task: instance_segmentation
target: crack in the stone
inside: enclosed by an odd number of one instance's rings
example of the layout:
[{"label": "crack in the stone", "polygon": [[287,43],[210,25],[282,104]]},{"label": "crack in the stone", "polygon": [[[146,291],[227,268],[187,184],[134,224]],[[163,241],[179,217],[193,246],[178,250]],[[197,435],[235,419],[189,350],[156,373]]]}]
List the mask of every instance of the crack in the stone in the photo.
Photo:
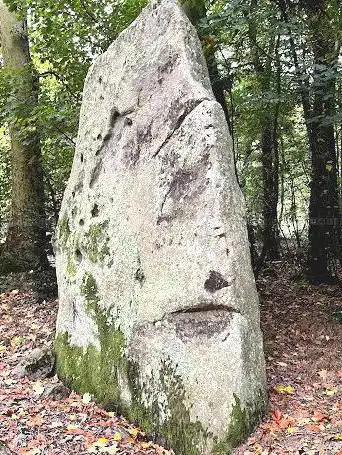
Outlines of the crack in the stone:
[{"label": "crack in the stone", "polygon": [[159,225],[162,221],[166,220],[165,216],[163,216],[163,212],[164,206],[169,195],[171,190],[171,188],[170,187],[164,196],[161,206],[160,211],[160,215],[158,217],[157,221],[157,225]]},{"label": "crack in the stone", "polygon": [[185,106],[185,111],[181,114],[177,121],[175,126],[173,129],[167,136],[163,142],[152,156],[153,158],[157,157],[160,152],[163,148],[170,140],[178,130],[179,130],[186,119],[197,107],[205,101],[211,101],[207,98],[205,98],[198,100],[194,100],[194,102],[187,103],[189,104]]},{"label": "crack in the stone", "polygon": [[222,305],[216,305],[204,304],[206,305],[201,305],[185,308],[180,309],[170,313],[166,316],[188,313],[200,313],[209,312],[224,311],[230,313],[236,313],[241,314],[241,311],[237,309],[230,306]]}]

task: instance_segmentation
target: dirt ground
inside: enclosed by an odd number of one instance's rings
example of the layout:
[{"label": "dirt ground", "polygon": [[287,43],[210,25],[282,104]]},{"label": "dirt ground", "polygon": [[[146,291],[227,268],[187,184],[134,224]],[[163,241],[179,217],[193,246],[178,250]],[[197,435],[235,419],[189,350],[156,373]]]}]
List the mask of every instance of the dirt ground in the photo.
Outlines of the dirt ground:
[{"label": "dirt ground", "polygon": [[[264,338],[270,401],[268,414],[246,443],[233,451],[234,455],[260,454],[265,455],[301,454],[314,455],[342,455],[342,286],[311,286],[290,280],[290,271],[278,267],[270,276],[261,278],[258,283],[261,299],[261,315]],[[95,453],[124,454],[170,454],[165,449],[148,441],[140,430],[125,420],[99,408],[92,402],[91,395],[47,396],[47,392],[58,382],[57,378],[36,379],[20,378],[16,373],[16,367],[28,352],[52,342],[58,301],[52,300],[37,304],[29,293],[14,291],[0,294],[0,441],[15,454],[37,454],[62,455]],[[0,443],[0,454],[6,454]]]}]

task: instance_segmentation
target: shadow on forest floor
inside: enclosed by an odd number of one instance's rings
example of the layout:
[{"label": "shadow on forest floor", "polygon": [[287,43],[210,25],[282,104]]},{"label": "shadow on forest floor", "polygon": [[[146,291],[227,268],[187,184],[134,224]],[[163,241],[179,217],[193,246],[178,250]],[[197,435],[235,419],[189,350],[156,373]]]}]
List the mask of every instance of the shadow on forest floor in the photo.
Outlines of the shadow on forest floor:
[{"label": "shadow on forest floor", "polygon": [[[342,306],[342,289],[335,286],[312,286],[295,283],[289,279],[287,271],[280,267],[272,277],[260,278],[258,283],[261,296],[262,325],[264,333],[270,403],[269,412],[263,422],[245,444],[234,451],[235,455],[257,454],[262,455],[302,454],[313,455],[342,455],[342,324],[332,315]],[[15,374],[16,368],[24,356],[34,348],[46,345],[52,342],[57,306],[55,299],[39,305],[33,301],[30,294],[13,291],[0,294],[0,440],[16,454],[47,454],[51,455],[82,454],[99,452],[122,454],[168,454],[164,449],[147,441],[138,429],[125,420],[98,408],[87,394],[80,396],[74,393],[63,398],[47,397],[46,393],[57,381],[56,377],[37,380],[20,378]]]}]

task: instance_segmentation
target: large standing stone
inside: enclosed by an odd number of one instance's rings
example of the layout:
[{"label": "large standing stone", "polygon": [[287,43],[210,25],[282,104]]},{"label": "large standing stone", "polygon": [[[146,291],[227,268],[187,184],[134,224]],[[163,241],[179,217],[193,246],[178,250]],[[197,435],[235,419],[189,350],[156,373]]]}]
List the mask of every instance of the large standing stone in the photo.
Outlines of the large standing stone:
[{"label": "large standing stone", "polygon": [[78,390],[93,393],[99,401],[112,403],[129,418],[138,422],[149,433],[158,436],[175,450],[176,455],[225,453],[247,435],[262,413],[265,405],[265,374],[257,295],[250,264],[243,199],[235,177],[229,134],[222,109],[213,97],[200,43],[194,29],[178,5],[173,0],[153,0],[141,15],[90,68],[85,85],[77,147],[70,179],[64,196],[56,242],[56,260],[60,297],[56,343],[58,372],[61,378]]}]

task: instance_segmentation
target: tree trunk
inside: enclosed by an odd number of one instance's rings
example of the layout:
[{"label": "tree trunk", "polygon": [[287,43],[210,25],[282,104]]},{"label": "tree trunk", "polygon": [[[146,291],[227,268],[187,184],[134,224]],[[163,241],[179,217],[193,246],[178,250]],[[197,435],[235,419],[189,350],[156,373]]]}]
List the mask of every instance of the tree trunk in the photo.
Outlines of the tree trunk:
[{"label": "tree trunk", "polygon": [[262,158],[263,188],[263,220],[264,224],[263,229],[263,247],[265,251],[265,258],[271,260],[279,259],[279,239],[278,218],[277,213],[279,189],[278,180],[278,167],[279,163],[278,154],[278,146],[276,134],[271,123],[263,125],[262,132],[262,136],[261,140]]},{"label": "tree trunk", "polygon": [[[275,103],[268,103],[260,109],[260,139],[263,187],[263,198],[262,202],[263,206],[263,248],[260,256],[260,260],[275,260],[279,258],[279,235],[277,209],[278,204],[279,186],[278,178],[279,170],[278,136],[278,128],[279,102]],[[253,19],[249,19],[249,36],[252,61],[259,85],[261,94],[266,93],[271,91],[272,80],[273,72],[271,54],[276,53],[279,45],[279,38],[277,42],[271,37],[268,54],[264,63],[262,60],[257,41],[257,25]],[[250,17],[254,18],[254,12],[258,7],[258,0],[251,0],[250,7]],[[277,89],[280,82],[280,74],[278,69],[277,78]]]},{"label": "tree trunk", "polygon": [[308,258],[309,274],[311,281],[321,283],[328,283],[335,280],[335,261],[339,256],[340,218],[337,173],[337,158],[333,117],[335,113],[335,96],[336,72],[338,53],[336,53],[336,37],[332,28],[327,10],[327,1],[319,0],[313,4],[303,2],[308,16],[308,22],[310,34],[310,42],[314,58],[313,101],[311,115],[311,127],[309,131],[309,138],[312,166],[311,192],[309,210],[309,251]]},{"label": "tree trunk", "polygon": [[18,20],[14,13],[10,12],[2,0],[0,0],[0,20],[1,42],[4,65],[12,82],[14,106],[9,121],[9,130],[11,142],[11,165],[12,177],[11,200],[11,211],[6,242],[1,252],[0,269],[2,273],[13,271],[22,271],[47,267],[48,263],[45,250],[46,244],[46,228],[42,164],[39,136],[33,121],[33,112],[37,104],[38,92],[38,80],[30,57],[27,30],[26,20]]}]

